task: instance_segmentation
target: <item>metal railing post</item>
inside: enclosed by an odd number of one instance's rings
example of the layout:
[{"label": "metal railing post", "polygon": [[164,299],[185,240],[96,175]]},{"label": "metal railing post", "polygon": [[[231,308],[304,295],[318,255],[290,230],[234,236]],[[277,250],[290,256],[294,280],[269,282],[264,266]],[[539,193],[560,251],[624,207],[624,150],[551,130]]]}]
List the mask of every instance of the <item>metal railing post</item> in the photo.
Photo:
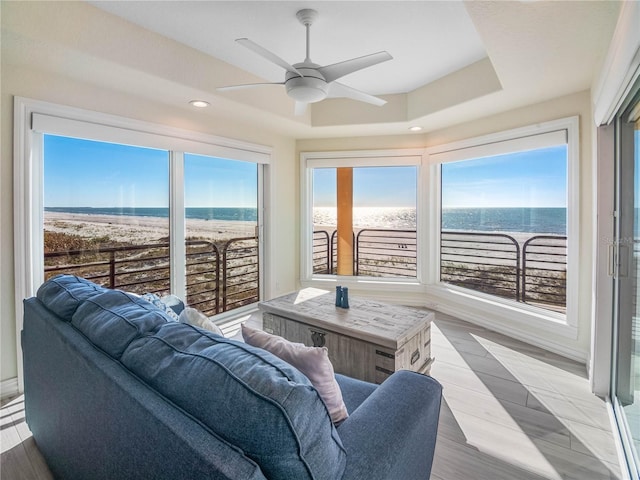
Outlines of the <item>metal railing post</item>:
[{"label": "metal railing post", "polygon": [[114,289],[116,284],[115,283],[115,251],[111,251],[110,253],[109,270],[109,288]]}]

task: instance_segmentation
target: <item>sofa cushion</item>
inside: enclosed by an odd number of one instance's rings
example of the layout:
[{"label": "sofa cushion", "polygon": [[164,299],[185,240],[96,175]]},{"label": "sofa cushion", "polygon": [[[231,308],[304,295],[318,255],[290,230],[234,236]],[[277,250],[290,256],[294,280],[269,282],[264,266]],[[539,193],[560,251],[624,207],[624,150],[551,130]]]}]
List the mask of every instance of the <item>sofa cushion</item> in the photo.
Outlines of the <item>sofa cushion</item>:
[{"label": "sofa cushion", "polygon": [[293,343],[281,337],[262,331],[253,329],[243,324],[241,326],[243,339],[249,344],[267,350],[299,370],[311,381],[328,408],[332,421],[337,425],[348,417],[347,409],[343,400],[341,389],[336,380],[333,366],[328,356],[328,349],[324,347],[308,347],[301,343]]},{"label": "sofa cushion", "polygon": [[165,312],[141,297],[131,294],[116,290],[107,290],[100,294],[89,298],[80,305],[72,317],[72,324],[80,331],[93,343],[114,358],[118,360],[131,341],[143,335],[156,332],[160,327],[168,322],[176,323],[167,316]]},{"label": "sofa cushion", "polygon": [[85,300],[108,290],[83,278],[71,275],[58,275],[44,282],[38,290],[36,296],[47,308],[66,321],[70,321],[78,306]]},{"label": "sofa cushion", "polygon": [[268,478],[332,480],[341,478],[346,463],[346,454],[322,400],[307,378],[295,368],[266,351],[240,342],[207,333],[187,324],[173,323],[164,324],[156,333],[133,340],[121,358],[123,364],[155,389],[202,422],[226,440],[242,449],[248,457],[256,461]]}]

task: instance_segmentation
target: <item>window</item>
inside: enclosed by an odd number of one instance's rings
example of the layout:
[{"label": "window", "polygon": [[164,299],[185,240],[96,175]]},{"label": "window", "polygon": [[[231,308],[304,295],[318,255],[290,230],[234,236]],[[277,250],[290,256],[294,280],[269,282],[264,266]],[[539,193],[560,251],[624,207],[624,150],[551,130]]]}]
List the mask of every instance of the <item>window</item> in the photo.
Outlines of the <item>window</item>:
[{"label": "window", "polygon": [[[172,293],[195,302],[208,295],[207,301],[197,306],[210,315],[235,310],[260,299],[262,242],[260,238],[264,165],[269,163],[271,149],[258,145],[16,97],[15,213],[16,267],[16,301],[32,296],[45,279],[57,273],[76,273],[108,286],[138,292]],[[206,255],[187,248],[188,236],[219,248],[220,256]],[[197,219],[208,223],[206,227],[196,228]],[[22,317],[16,319],[18,332],[22,327]],[[224,202],[218,194],[225,191]]]},{"label": "window", "polygon": [[167,151],[44,134],[44,233],[44,279],[60,273],[70,273],[84,277],[100,284],[140,293],[151,292],[161,295],[170,293],[169,196],[169,155]]},{"label": "window", "polygon": [[569,118],[428,149],[432,190],[430,200],[433,227],[430,235],[432,267],[430,273],[429,294],[438,301],[447,301],[456,308],[473,308],[486,314],[500,315],[501,306],[507,307],[502,314],[509,323],[536,324],[548,320],[546,328],[559,334],[575,338],[576,326],[578,235],[578,131],[577,118]]},{"label": "window", "polygon": [[342,280],[354,277],[385,279],[418,279],[417,205],[419,164],[422,157],[415,152],[395,152],[388,155],[379,153],[369,158],[304,158],[304,169],[307,182],[304,186],[308,201],[305,213],[309,221],[305,236],[308,245],[305,277],[339,276]]},{"label": "window", "polygon": [[441,216],[440,281],[551,310],[564,312],[566,308],[567,178],[567,144],[560,145],[441,164]]},{"label": "window", "polygon": [[184,160],[185,194],[186,273],[187,299],[189,304],[210,315],[259,301],[259,245],[257,236],[258,220],[258,164],[242,162],[199,155],[185,154]]},{"label": "window", "polygon": [[[44,280],[62,272],[78,275],[108,287],[139,293],[178,294],[189,305],[210,316],[257,302],[259,298],[258,183],[258,164],[194,154],[174,154],[174,193],[170,195],[170,151],[44,134],[44,170]],[[176,229],[170,228],[170,217],[174,217]],[[184,172],[183,180],[178,179],[180,170]]]},{"label": "window", "polygon": [[577,338],[578,183],[578,119],[573,117],[420,150],[329,152],[301,153],[301,224],[301,277],[303,285],[327,288],[327,281],[375,292],[378,297],[427,305],[444,312],[497,327],[498,323],[511,333],[522,325],[542,327],[546,334]]}]

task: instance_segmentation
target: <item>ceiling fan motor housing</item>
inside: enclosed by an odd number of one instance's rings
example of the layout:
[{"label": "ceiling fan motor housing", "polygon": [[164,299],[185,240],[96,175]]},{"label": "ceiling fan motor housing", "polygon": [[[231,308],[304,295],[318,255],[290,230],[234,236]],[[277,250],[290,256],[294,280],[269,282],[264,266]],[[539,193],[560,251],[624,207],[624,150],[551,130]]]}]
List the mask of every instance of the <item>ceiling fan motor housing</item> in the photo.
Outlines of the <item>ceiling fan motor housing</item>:
[{"label": "ceiling fan motor housing", "polygon": [[306,103],[314,103],[324,99],[328,96],[329,85],[321,74],[316,69],[317,65],[313,64],[304,63],[293,65],[305,77],[301,77],[292,72],[287,72],[285,79],[285,87],[288,95],[296,101]]}]

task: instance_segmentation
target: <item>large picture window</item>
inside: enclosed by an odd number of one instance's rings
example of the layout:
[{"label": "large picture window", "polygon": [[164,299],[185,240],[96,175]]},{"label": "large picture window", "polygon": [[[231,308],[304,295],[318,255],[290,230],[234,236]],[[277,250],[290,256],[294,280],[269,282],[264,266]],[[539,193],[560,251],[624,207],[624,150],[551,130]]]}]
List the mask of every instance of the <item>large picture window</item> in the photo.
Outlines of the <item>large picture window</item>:
[{"label": "large picture window", "polygon": [[577,318],[579,182],[578,167],[578,120],[573,117],[428,149],[432,189],[430,200],[433,230],[430,235],[432,265],[428,290],[431,297],[451,305],[453,309],[470,309],[504,318],[504,323],[529,325],[547,321],[545,329],[575,339]]},{"label": "large picture window", "polygon": [[567,235],[567,144],[558,145],[441,164],[441,216],[440,281],[551,310],[562,312],[566,311]]},{"label": "large picture window", "polygon": [[305,170],[308,180],[307,188],[309,229],[304,236],[313,240],[309,244],[307,277],[336,276],[343,278],[356,277],[382,279],[418,279],[418,265],[417,209],[419,164],[421,157],[412,152],[408,155],[401,154],[368,158],[306,159]]},{"label": "large picture window", "polygon": [[44,279],[60,273],[72,273],[101,284],[141,293],[151,292],[161,295],[170,293],[169,196],[169,152],[160,150],[44,134],[44,203]]},{"label": "large picture window", "polygon": [[[258,219],[258,164],[195,154],[173,154],[169,151],[45,134],[43,138],[44,188],[43,224],[44,280],[61,273],[78,275],[105,286],[141,294],[150,293],[159,295],[178,294],[189,305],[211,316],[257,302],[260,298]],[[174,190],[170,188],[170,173],[174,178]]]},{"label": "large picture window", "polygon": [[[43,281],[58,273],[76,274],[108,287],[138,293],[175,294],[210,316],[227,312],[235,315],[261,298],[262,219],[264,166],[270,162],[270,148],[215,136],[20,98],[16,98],[16,152],[15,227],[18,262],[16,268],[17,301],[34,295]],[[17,317],[17,326],[20,331],[22,319]]]}]

